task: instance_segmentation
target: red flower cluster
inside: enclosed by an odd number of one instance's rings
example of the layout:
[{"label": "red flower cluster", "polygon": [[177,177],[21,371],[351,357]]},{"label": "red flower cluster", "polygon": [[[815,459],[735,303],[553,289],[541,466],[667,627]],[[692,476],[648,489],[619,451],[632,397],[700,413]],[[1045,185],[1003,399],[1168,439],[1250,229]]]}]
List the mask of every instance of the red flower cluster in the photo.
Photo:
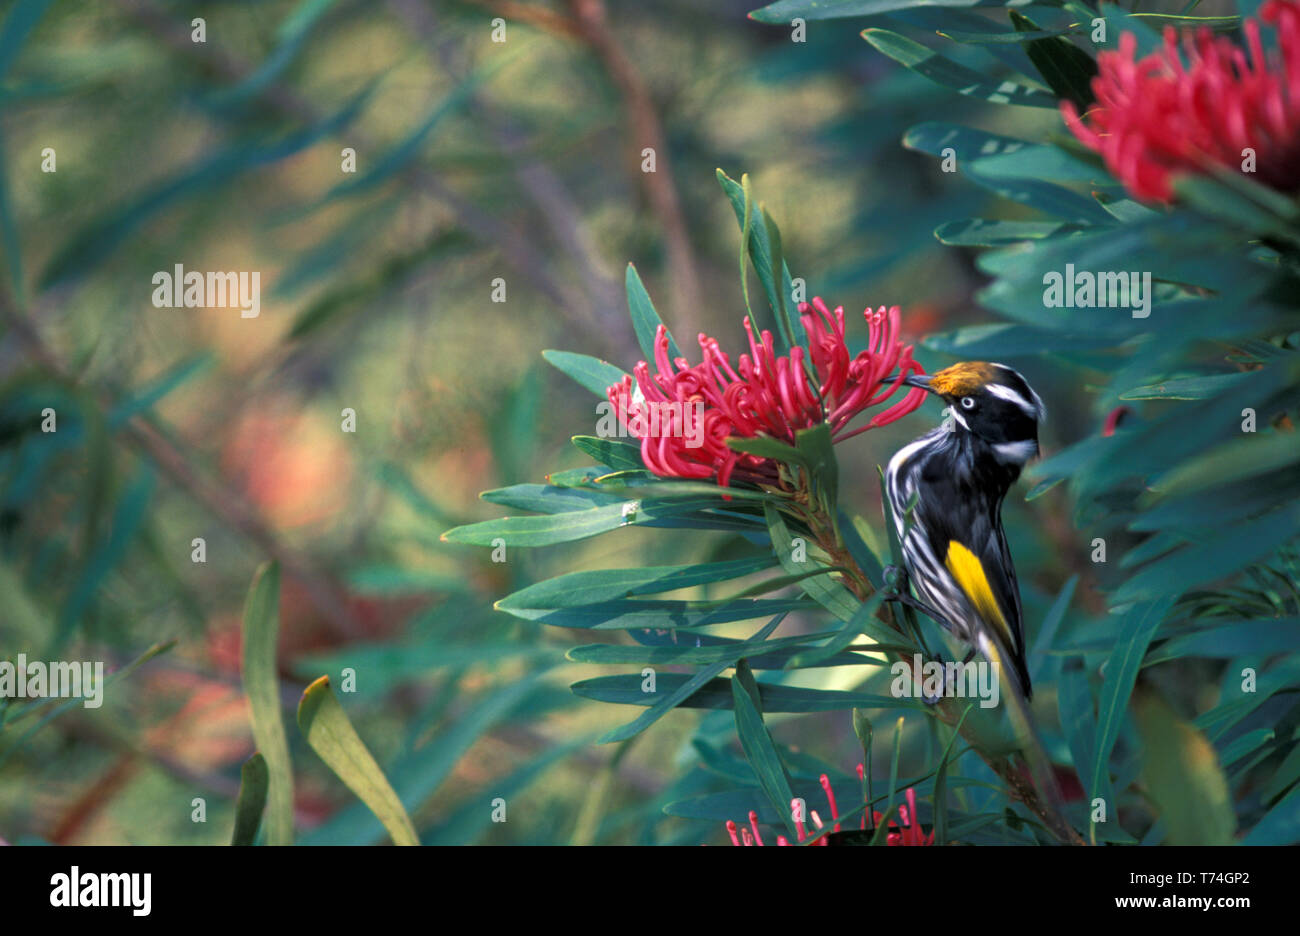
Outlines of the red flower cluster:
[{"label": "red flower cluster", "polygon": [[[908,788],[905,794],[907,805],[900,807],[901,829],[893,820],[889,823],[891,831],[886,832],[886,843],[890,846],[933,846],[934,834],[925,835],[917,819],[915,790]],[[748,815],[749,829],[741,828],[733,821],[727,821],[726,828],[733,846],[764,846],[758,825],[756,812],[752,811]],[[835,833],[841,831],[834,793],[827,775],[820,776],[820,783],[827,798]],[[799,842],[803,842],[808,836],[803,821],[795,822]],[[820,830],[825,826],[816,811],[810,811],[810,817],[816,829]],[[873,828],[878,827],[884,818],[879,812],[873,812]],[[775,842],[779,846],[788,846],[791,842],[784,836],[778,835]],[[863,764],[858,764],[856,769],[860,783],[864,778],[865,773]],[[826,846],[830,843],[824,835],[814,844]],[[860,830],[867,830],[865,812],[860,824]],[[799,801],[792,800],[791,809],[796,811]]]},{"label": "red flower cluster", "polygon": [[1062,114],[1075,136],[1098,153],[1136,199],[1168,202],[1173,198],[1172,177],[1180,173],[1205,172],[1215,167],[1241,168],[1247,148],[1254,150],[1257,176],[1262,183],[1286,193],[1300,188],[1300,4],[1294,0],[1270,0],[1261,7],[1261,18],[1276,27],[1281,59],[1264,55],[1258,21],[1249,18],[1243,25],[1250,56],[1226,38],[1214,39],[1207,27],[1184,37],[1187,66],[1180,57],[1175,29],[1166,27],[1164,48],[1135,62],[1136,38],[1130,33],[1122,34],[1118,51],[1098,55],[1099,74],[1092,83],[1097,103],[1086,112],[1086,124],[1070,101],[1061,101]]},{"label": "red flower cluster", "polygon": [[786,356],[776,356],[772,333],[764,330],[758,343],[749,319],[744,320],[751,352],[740,355],[735,369],[714,338],[700,334],[703,362],[691,366],[684,358],[669,361],[667,331],[660,325],[655,341],[655,374],[643,360],[634,367],[635,385],[631,376],[608,388],[608,397],[624,426],[642,441],[642,457],[646,467],[659,476],[702,479],[714,477],[725,487],[733,478],[758,483],[775,483],[778,471],[771,460],[734,451],[726,445],[726,438],[767,436],[794,444],[796,431],[827,421],[836,441],[891,422],[921,406],[927,392],[909,388],[903,397],[859,427],[847,430],[848,423],[865,410],[883,404],[900,388],[905,375],[924,372],[899,338],[900,312],[898,306],[863,312],[869,328],[868,348],[852,358],[846,346],[843,307],[831,313],[819,297],[798,307],[809,341],[809,356],[798,346]]}]

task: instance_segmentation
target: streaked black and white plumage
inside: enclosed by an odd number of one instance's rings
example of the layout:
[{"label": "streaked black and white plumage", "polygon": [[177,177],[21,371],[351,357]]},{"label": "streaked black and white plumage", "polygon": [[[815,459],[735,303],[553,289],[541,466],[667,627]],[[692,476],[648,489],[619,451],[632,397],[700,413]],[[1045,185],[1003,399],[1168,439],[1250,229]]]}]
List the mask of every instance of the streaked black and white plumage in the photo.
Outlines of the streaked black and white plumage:
[{"label": "streaked black and white plumage", "polygon": [[[938,612],[951,633],[1003,668],[1027,700],[1031,695],[1018,584],[1000,518],[1002,501],[1027,461],[1038,453],[1037,429],[1045,414],[1042,401],[1019,373],[1001,364],[967,361],[929,376],[914,375],[906,381],[936,394],[948,404],[950,416],[943,425],[910,443],[893,456],[886,471],[886,491],[900,540],[905,565],[919,600]],[[907,508],[916,496],[908,527]]]}]

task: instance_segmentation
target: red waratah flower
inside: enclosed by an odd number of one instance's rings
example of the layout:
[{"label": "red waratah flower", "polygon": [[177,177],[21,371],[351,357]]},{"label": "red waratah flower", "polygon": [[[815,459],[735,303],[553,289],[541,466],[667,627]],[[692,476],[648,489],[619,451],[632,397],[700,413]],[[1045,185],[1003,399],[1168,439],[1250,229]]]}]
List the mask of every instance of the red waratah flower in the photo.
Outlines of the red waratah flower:
[{"label": "red waratah flower", "polygon": [[1138,199],[1167,202],[1173,198],[1172,177],[1183,173],[1204,173],[1220,166],[1241,170],[1247,147],[1255,152],[1255,173],[1264,184],[1287,193],[1300,188],[1300,4],[1292,0],[1270,0],[1261,7],[1261,18],[1277,28],[1280,57],[1264,55],[1258,21],[1248,18],[1243,25],[1250,55],[1226,38],[1213,38],[1208,27],[1183,37],[1187,64],[1180,57],[1176,32],[1171,26],[1164,30],[1164,48],[1135,62],[1136,39],[1131,32],[1121,35],[1118,51],[1102,52],[1097,59],[1099,74],[1091,82],[1097,100],[1081,120],[1073,103],[1061,101],[1063,117],[1075,136],[1102,156],[1108,168],[1122,180],[1129,192]]},{"label": "red waratah flower", "polygon": [[864,410],[883,404],[899,390],[906,375],[925,372],[912,358],[913,348],[899,340],[900,312],[898,306],[863,312],[869,328],[868,348],[852,358],[846,346],[843,307],[830,312],[820,297],[797,307],[809,339],[809,361],[801,347],[794,347],[787,356],[776,356],[772,333],[764,330],[758,343],[749,318],[744,319],[751,352],[740,355],[735,368],[716,340],[702,333],[699,338],[704,361],[691,366],[684,357],[669,361],[667,329],[660,325],[655,342],[655,374],[644,360],[635,366],[633,375],[607,389],[609,400],[628,432],[641,439],[642,458],[648,469],[659,476],[702,479],[715,477],[725,487],[733,478],[760,484],[777,484],[778,469],[770,459],[737,452],[726,446],[726,438],[766,436],[794,444],[796,431],[827,421],[835,442],[896,420],[919,407],[927,395],[923,389],[906,389],[906,394],[863,425],[850,429],[848,424]]},{"label": "red waratah flower", "polygon": [[[886,844],[892,846],[933,845],[934,834],[925,835],[917,819],[916,798],[912,787],[905,791],[906,805],[900,807],[901,828],[892,819],[889,824],[891,831],[886,832]],[[738,827],[734,821],[728,821],[725,826],[733,846],[764,846],[764,842],[758,824],[756,811],[751,811],[748,816],[749,828]],[[835,833],[841,832],[835,796],[828,777],[824,774],[820,778],[820,783],[827,798]],[[802,821],[795,822],[799,842],[803,842],[809,836]],[[814,827],[819,830],[825,826],[815,810],[809,812]],[[885,819],[880,812],[873,812],[873,829]],[[778,835],[775,842],[779,846],[787,846],[791,844],[785,836]],[[863,781],[865,773],[863,764],[858,764],[856,768],[859,782]],[[860,832],[867,829],[865,811],[860,822]],[[826,836],[822,836],[814,845],[830,845]],[[799,800],[792,800],[791,809],[796,810]]]}]

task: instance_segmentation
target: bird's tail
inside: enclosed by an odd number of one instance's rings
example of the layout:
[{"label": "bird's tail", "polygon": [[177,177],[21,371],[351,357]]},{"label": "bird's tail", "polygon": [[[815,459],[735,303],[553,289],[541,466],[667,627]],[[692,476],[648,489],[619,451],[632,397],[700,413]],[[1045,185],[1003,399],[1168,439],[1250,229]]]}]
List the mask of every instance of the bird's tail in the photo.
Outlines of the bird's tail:
[{"label": "bird's tail", "polygon": [[994,635],[983,632],[977,637],[979,649],[986,659],[994,663],[1008,691],[1003,694],[1009,718],[1015,734],[1018,747],[1030,772],[1034,785],[1044,800],[1049,815],[1054,817],[1059,828],[1051,830],[1067,841],[1074,831],[1065,820],[1064,801],[1050,759],[1043,746],[1029,706],[1030,688],[1029,675],[1023,657],[1006,651]]}]

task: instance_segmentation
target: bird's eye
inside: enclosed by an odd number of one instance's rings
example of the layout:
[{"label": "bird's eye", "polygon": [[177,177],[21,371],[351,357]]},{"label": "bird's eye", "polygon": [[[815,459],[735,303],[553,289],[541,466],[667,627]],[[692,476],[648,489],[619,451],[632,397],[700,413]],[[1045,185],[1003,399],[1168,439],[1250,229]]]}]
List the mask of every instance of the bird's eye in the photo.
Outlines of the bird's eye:
[{"label": "bird's eye", "polygon": [[962,398],[960,402],[962,407],[967,410],[971,410],[975,407],[976,403],[974,398],[968,396]]}]

